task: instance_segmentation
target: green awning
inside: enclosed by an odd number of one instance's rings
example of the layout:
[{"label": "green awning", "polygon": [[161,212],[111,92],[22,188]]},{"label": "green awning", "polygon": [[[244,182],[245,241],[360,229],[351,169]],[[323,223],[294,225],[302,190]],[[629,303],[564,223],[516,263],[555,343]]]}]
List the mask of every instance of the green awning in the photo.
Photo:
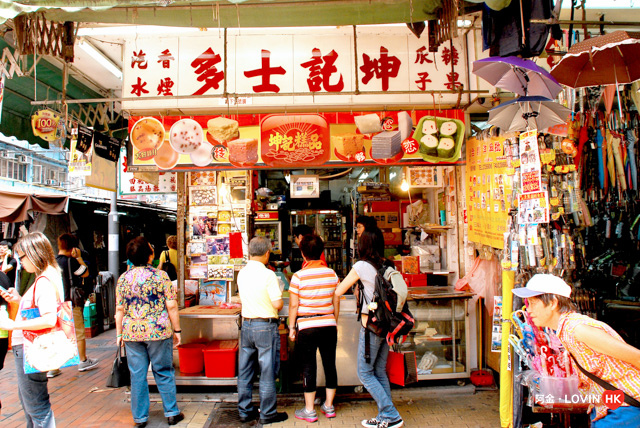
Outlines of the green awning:
[{"label": "green awning", "polygon": [[14,2],[7,0],[0,0],[0,18],[9,19],[23,13],[42,11],[47,19],[60,22],[66,21],[123,24],[195,27],[245,27],[277,27],[332,26],[378,24],[417,22],[435,18],[435,10],[441,6],[441,0],[299,0],[278,0],[214,1],[200,0],[182,1],[160,0],[156,1],[134,0],[119,1],[109,0],[25,0]]},{"label": "green awning", "polygon": [[[61,99],[62,87],[62,73],[60,69],[43,59],[38,64],[35,72],[29,77],[25,76],[21,77],[15,75],[10,79],[6,79],[1,121],[0,122],[0,132],[6,135],[12,135],[22,140],[26,140],[33,144],[38,144],[44,147],[48,146],[47,142],[33,135],[30,119],[32,114],[42,107],[32,106],[31,102],[35,100],[52,100]],[[70,75],[67,87],[67,98],[72,99],[101,98],[102,95],[84,86]],[[4,39],[0,38],[0,51],[6,48],[13,50]],[[30,68],[33,62],[33,56],[25,56],[26,69]],[[77,111],[78,105],[69,105],[69,112]]]}]

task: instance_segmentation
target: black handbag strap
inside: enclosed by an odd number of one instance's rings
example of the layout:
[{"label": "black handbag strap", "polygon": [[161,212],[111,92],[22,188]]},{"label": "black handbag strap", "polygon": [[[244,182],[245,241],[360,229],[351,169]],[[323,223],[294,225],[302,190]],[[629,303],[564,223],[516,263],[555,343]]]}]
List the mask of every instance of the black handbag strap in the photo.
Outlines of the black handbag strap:
[{"label": "black handbag strap", "polygon": [[[609,383],[605,381],[599,377],[586,370],[578,363],[573,354],[569,353],[571,357],[575,363],[582,373],[594,382],[606,390],[615,391],[620,390]],[[624,402],[629,405],[635,407],[640,407],[640,402],[634,398],[628,395],[626,392],[622,391],[624,395]]]}]

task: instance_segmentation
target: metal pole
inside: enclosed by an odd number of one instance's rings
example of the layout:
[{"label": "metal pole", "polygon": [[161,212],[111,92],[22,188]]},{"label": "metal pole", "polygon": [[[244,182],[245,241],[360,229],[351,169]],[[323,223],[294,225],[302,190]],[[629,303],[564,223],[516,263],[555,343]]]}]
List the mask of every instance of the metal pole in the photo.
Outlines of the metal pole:
[{"label": "metal pole", "polygon": [[[117,210],[117,189],[112,194],[110,207],[110,211],[108,215],[108,269],[114,276],[115,281],[119,276],[119,214]],[[118,162],[116,162],[116,185],[117,183],[117,170]]]}]

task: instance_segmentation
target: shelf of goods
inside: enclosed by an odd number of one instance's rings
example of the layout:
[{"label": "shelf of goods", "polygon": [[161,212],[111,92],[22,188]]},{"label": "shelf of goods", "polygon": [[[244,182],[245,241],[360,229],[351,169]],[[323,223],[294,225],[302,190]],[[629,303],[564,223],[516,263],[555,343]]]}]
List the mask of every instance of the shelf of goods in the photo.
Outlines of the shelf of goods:
[{"label": "shelf of goods", "polygon": [[[239,340],[240,325],[240,309],[223,309],[210,306],[195,306],[182,309],[179,313],[183,344],[198,343],[207,343],[222,340]],[[196,385],[218,386],[231,385],[237,385],[237,375],[233,377],[207,377],[204,372],[191,374],[181,373],[178,350],[174,349],[174,361],[176,385],[183,385],[187,386]],[[150,369],[147,376],[148,383],[152,385],[157,384]]]},{"label": "shelf of goods", "polygon": [[467,364],[470,360],[469,349],[467,345],[470,330],[468,312],[468,299],[474,297],[472,293],[456,291],[453,287],[421,287],[410,289],[410,296],[409,307],[415,319],[415,326],[408,336],[406,342],[399,347],[403,351],[412,351],[416,353],[416,360],[418,368],[418,380],[464,378],[470,377],[470,369]]}]

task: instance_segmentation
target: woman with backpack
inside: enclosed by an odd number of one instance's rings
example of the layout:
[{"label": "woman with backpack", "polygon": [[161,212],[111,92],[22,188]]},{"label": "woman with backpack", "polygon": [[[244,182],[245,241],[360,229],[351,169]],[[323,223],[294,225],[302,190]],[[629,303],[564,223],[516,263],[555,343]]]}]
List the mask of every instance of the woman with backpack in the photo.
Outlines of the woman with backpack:
[{"label": "woman with backpack", "polygon": [[[366,428],[398,428],[403,426],[403,421],[392,401],[390,385],[386,371],[386,366],[389,348],[385,338],[377,336],[366,329],[368,314],[370,309],[366,302],[372,302],[378,270],[387,264],[378,252],[381,244],[376,233],[369,230],[364,230],[359,238],[358,245],[360,260],[354,264],[352,269],[335,291],[335,296],[341,296],[360,281],[362,282],[364,295],[362,300],[361,315],[362,324],[359,335],[357,362],[357,370],[359,379],[377,403],[378,409],[378,416],[362,421],[362,426]],[[369,360],[365,355],[366,335],[369,335]]]},{"label": "woman with backpack", "polygon": [[160,256],[158,268],[160,270],[164,270],[172,281],[177,279],[177,266],[178,262],[177,247],[177,235],[172,235],[167,238],[166,242],[168,250],[162,252]]}]

